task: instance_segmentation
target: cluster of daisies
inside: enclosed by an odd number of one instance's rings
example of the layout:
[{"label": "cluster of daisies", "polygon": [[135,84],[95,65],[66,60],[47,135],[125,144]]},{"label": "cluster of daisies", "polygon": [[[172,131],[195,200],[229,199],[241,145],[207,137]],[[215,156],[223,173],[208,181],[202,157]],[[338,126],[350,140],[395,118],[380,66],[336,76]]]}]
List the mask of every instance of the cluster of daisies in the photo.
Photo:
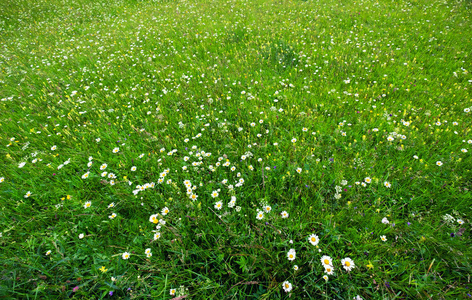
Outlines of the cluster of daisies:
[{"label": "cluster of daisies", "polygon": [[[327,282],[329,278],[328,275],[334,275],[333,259],[329,256],[323,255],[320,260],[323,267],[324,267],[324,271],[325,275],[323,275],[323,279]],[[351,258],[347,257],[343,259],[342,258],[341,263],[342,267],[348,272],[355,268],[355,263]],[[313,234],[308,237],[308,241],[314,246],[318,247],[317,246],[319,242],[319,237],[315,234]],[[295,249],[290,249],[287,253],[287,259],[290,261],[294,261],[296,258],[296,253]],[[289,292],[293,289],[292,285],[289,281],[285,281],[282,283],[282,287],[285,292]],[[296,264],[294,267],[294,271],[298,270],[298,266]],[[321,252],[321,249],[318,250]]]},{"label": "cluster of daisies", "polygon": [[[154,224],[156,224],[156,228],[151,232],[154,232],[153,239],[156,240],[160,238],[161,236],[160,230],[162,226],[166,224],[166,222],[164,219],[160,218],[159,219],[159,214],[154,214],[150,216],[149,221]],[[166,207],[164,207],[161,211],[161,216],[165,216],[171,211]]]},{"label": "cluster of daisies", "polygon": [[[326,275],[322,277],[327,281],[328,280],[328,276],[327,275],[334,275],[334,271],[333,262],[331,257],[326,255],[321,257],[321,262],[323,267],[324,267]],[[348,257],[345,258],[341,260],[341,264],[345,270],[349,272],[350,271],[355,268],[355,265],[352,259]]]},{"label": "cluster of daisies", "polygon": [[[257,220],[261,220],[264,218],[264,214],[267,213],[267,214],[271,212],[272,211],[272,207],[270,205],[264,204],[263,206],[262,204],[262,209],[263,210],[259,209],[256,214],[256,218]],[[280,214],[281,218],[285,219],[289,217],[289,215],[287,211],[282,211]]]}]

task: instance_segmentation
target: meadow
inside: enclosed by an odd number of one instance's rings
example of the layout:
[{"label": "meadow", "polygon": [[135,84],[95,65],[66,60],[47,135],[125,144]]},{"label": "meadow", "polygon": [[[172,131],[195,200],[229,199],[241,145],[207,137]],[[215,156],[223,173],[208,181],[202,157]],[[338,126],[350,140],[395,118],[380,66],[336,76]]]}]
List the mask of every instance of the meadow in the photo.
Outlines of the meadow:
[{"label": "meadow", "polygon": [[339,0],[217,0],[2,0],[0,11],[0,299],[471,299],[472,139],[472,43],[471,0]]}]

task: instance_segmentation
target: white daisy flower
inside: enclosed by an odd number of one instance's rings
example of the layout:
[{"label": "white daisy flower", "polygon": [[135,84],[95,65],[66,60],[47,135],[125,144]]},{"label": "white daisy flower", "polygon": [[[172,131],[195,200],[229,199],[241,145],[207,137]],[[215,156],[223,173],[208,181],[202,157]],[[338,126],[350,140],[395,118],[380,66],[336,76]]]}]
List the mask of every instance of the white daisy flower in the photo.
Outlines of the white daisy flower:
[{"label": "white daisy flower", "polygon": [[292,284],[288,281],[284,281],[282,284],[284,291],[288,293],[289,292],[292,290]]},{"label": "white daisy flower", "polygon": [[319,239],[317,235],[315,234],[311,234],[313,235],[310,235],[308,239],[309,239],[309,242],[314,246],[315,246],[319,243]]},{"label": "white daisy flower", "polygon": [[353,261],[348,257],[343,259],[342,258],[341,262],[343,266],[346,271],[351,271],[354,267],[355,269],[355,265]]}]

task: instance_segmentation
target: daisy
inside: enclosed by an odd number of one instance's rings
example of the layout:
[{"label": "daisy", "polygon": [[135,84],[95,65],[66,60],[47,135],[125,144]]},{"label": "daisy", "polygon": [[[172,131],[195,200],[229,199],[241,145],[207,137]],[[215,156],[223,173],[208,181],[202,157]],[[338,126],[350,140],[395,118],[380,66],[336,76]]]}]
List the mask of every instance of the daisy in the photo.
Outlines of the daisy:
[{"label": "daisy", "polygon": [[116,218],[117,214],[116,216],[116,213],[112,213],[109,217],[109,219],[113,219]]},{"label": "daisy", "polygon": [[101,173],[101,177],[106,177],[108,173],[106,171]]},{"label": "daisy", "polygon": [[315,246],[319,243],[319,239],[317,235],[313,234],[309,236],[309,240],[312,245]]},{"label": "daisy", "polygon": [[111,208],[115,206],[115,203],[113,202],[109,204],[108,207],[109,208]]},{"label": "daisy", "polygon": [[379,131],[378,128],[373,128],[372,131],[374,132],[378,132]]},{"label": "daisy", "polygon": [[90,207],[91,205],[91,201],[87,201],[86,203],[85,201],[84,208],[86,209]]},{"label": "daisy", "polygon": [[190,194],[189,198],[193,201],[195,201],[198,197],[198,195],[191,193],[193,194]]},{"label": "daisy", "polygon": [[371,183],[371,181],[372,181],[370,177],[367,177],[363,180],[367,183]]},{"label": "daisy", "polygon": [[264,213],[261,211],[260,210],[257,214],[256,218],[259,220],[262,220],[264,216]]},{"label": "daisy", "polygon": [[296,254],[295,249],[290,249],[287,254],[287,256],[288,260],[292,261],[296,258]]},{"label": "daisy", "polygon": [[[467,153],[468,151],[468,150],[464,148],[460,150],[462,151],[460,152]],[[1,179],[0,177],[0,181],[1,183]]]},{"label": "daisy", "polygon": [[282,285],[285,292],[290,292],[292,289],[292,284],[290,282],[286,281],[284,281]]},{"label": "daisy", "polygon": [[159,223],[158,222],[157,214],[154,214],[150,216],[149,221],[155,224]]},{"label": "daisy", "polygon": [[154,240],[156,240],[160,238],[161,236],[160,232],[156,232],[153,237]]},{"label": "daisy", "polygon": [[328,256],[322,256],[321,259],[321,261],[324,267],[331,266],[332,266],[332,258]]},{"label": "daisy", "polygon": [[122,255],[122,258],[125,260],[129,259],[130,255],[130,253],[126,252],[125,251]]},{"label": "daisy", "polygon": [[117,147],[113,149],[113,153],[118,153],[119,152],[119,148]]},{"label": "daisy", "polygon": [[31,192],[29,190],[24,196],[24,198],[27,198],[31,196]]},{"label": "daisy", "polygon": [[222,201],[219,201],[215,203],[214,208],[218,210],[219,210],[221,209],[223,205]]},{"label": "daisy", "polygon": [[327,275],[325,275],[324,274],[323,279],[325,279],[325,281],[329,281],[327,280],[329,279]]},{"label": "daisy", "polygon": [[292,138],[291,142],[294,143],[296,143],[297,139],[296,138]]},{"label": "daisy", "polygon": [[83,239],[84,238],[84,234],[82,233],[81,234],[80,233],[78,237],[80,238],[78,239]]},{"label": "daisy", "polygon": [[302,130],[303,132],[307,132],[308,130],[308,129],[304,127]]},{"label": "daisy", "polygon": [[391,184],[389,182],[385,181],[384,184],[385,187],[390,188],[391,186]]},{"label": "daisy", "polygon": [[296,271],[299,269],[298,265],[294,265],[293,269]]},{"label": "daisy", "polygon": [[341,262],[343,266],[346,271],[351,271],[354,267],[355,269],[355,265],[353,261],[348,257],[346,258],[341,260]]},{"label": "daisy", "polygon": [[176,294],[176,289],[170,289],[170,295],[173,296]]},{"label": "daisy", "polygon": [[264,210],[267,214],[268,213],[272,210],[271,206],[267,205],[265,207],[264,205]]},{"label": "daisy", "polygon": [[395,139],[391,136],[390,136],[386,139],[389,141],[393,141]]},{"label": "daisy", "polygon": [[56,150],[57,146],[55,145],[51,147],[52,152],[53,151]]},{"label": "daisy", "polygon": [[325,273],[329,275],[333,275],[334,273],[334,268],[333,268],[330,266],[326,266],[325,269]]},{"label": "daisy", "polygon": [[97,143],[101,141],[100,140],[102,139],[99,138],[95,139]]},{"label": "daisy", "polygon": [[150,258],[152,255],[152,253],[147,253],[146,256],[148,258]]},{"label": "daisy", "polygon": [[437,166],[441,166],[444,164],[440,161],[437,161],[436,164]]},{"label": "daisy", "polygon": [[381,240],[385,242],[387,241],[387,239],[385,235],[381,236],[380,235]]},{"label": "daisy", "polygon": [[300,174],[302,172],[302,168],[298,168],[297,167],[296,172]]},{"label": "daisy", "polygon": [[86,172],[86,173],[82,175],[82,179],[87,179],[89,176],[90,172]]},{"label": "daisy", "polygon": [[281,212],[281,217],[284,218],[288,218],[289,216],[289,215],[286,211],[282,211],[284,212]]},{"label": "daisy", "polygon": [[212,197],[215,198],[219,196],[217,195],[219,195],[217,191],[213,191],[211,194]]},{"label": "daisy", "polygon": [[162,215],[164,216],[168,214],[169,213],[169,209],[166,207],[164,207],[161,212]]},{"label": "daisy", "polygon": [[145,248],[145,254],[147,254],[151,253],[151,248],[147,248],[146,250]]},{"label": "daisy", "polygon": [[89,161],[87,165],[87,167],[91,167],[93,163],[92,161]]},{"label": "daisy", "polygon": [[0,183],[3,183],[5,179],[4,177],[0,177]]},{"label": "daisy", "polygon": [[136,166],[134,166],[131,168],[131,172],[132,170],[133,172],[136,171],[137,167],[136,169]]},{"label": "daisy", "polygon": [[51,250],[48,250],[46,253],[47,256],[51,254]]},{"label": "daisy", "polygon": [[460,225],[464,224],[464,221],[460,219],[457,219],[457,221]]}]

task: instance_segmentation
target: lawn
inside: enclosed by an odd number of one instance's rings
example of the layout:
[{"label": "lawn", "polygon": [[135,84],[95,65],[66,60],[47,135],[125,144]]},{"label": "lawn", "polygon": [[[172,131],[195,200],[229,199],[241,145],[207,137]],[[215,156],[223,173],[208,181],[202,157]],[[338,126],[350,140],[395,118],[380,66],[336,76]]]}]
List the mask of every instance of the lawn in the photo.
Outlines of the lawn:
[{"label": "lawn", "polygon": [[297,0],[227,0],[223,1],[195,0],[3,0],[0,12],[0,299],[462,299],[472,297],[472,226],[472,74],[472,2],[468,0],[361,0],[357,1]]}]

